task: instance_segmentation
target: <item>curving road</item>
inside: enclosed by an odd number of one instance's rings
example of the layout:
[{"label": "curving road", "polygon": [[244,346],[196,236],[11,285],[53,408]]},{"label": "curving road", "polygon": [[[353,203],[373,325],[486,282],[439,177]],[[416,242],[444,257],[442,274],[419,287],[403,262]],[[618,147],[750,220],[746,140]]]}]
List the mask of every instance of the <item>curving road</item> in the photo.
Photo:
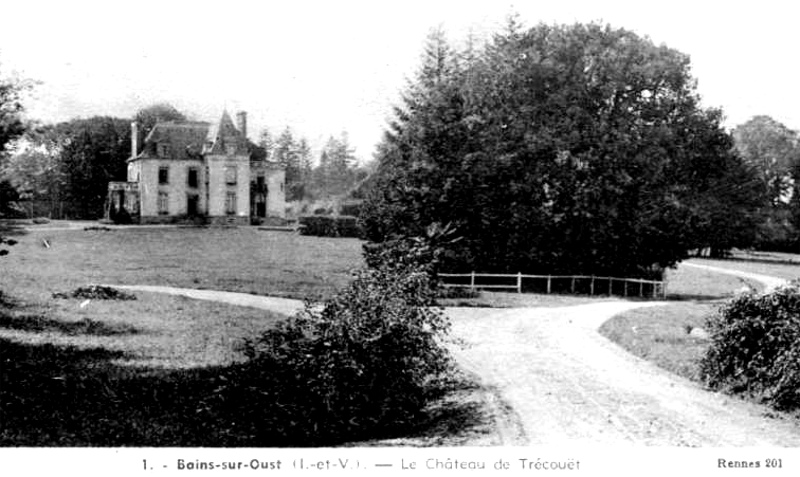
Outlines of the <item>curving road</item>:
[{"label": "curving road", "polygon": [[[490,402],[503,445],[559,445],[572,444],[690,446],[800,446],[800,428],[790,422],[772,417],[766,408],[702,389],[699,385],[672,374],[630,354],[600,335],[597,330],[604,321],[621,312],[644,306],[661,306],[666,303],[613,301],[558,308],[490,309],[484,308],[450,308],[446,310],[453,323],[453,335],[465,345],[452,347],[457,360],[466,369],[474,373],[500,402]],[[175,294],[198,299],[219,301],[291,314],[302,306],[300,301],[227,292],[146,286],[116,286],[125,289]],[[776,278],[699,265],[686,264],[760,280],[769,288],[784,282]]]},{"label": "curving road", "polygon": [[698,385],[667,372],[626,352],[597,333],[600,324],[614,315],[636,307],[658,305],[626,302],[605,302],[571,307],[494,310],[471,308],[456,308],[447,310],[453,321],[454,334],[466,341],[467,347],[453,349],[459,362],[505,399],[519,428],[501,432],[506,445],[559,445],[572,444],[694,446],[800,446],[800,429],[791,423],[766,417],[767,409],[702,389]]}]

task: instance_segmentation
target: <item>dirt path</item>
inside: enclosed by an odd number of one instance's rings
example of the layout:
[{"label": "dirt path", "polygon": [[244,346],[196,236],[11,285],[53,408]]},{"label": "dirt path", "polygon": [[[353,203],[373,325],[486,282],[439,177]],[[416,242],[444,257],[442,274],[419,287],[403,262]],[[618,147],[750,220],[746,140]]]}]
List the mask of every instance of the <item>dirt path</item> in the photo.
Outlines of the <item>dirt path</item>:
[{"label": "dirt path", "polygon": [[165,286],[127,285],[105,285],[115,288],[136,291],[159,293],[182,296],[194,299],[212,301],[267,310],[286,315],[292,315],[303,308],[303,302],[299,300],[275,297],[262,296],[243,293],[196,289],[181,288]]},{"label": "dirt path", "polygon": [[789,423],[764,417],[766,409],[701,389],[698,385],[673,375],[629,354],[597,333],[597,327],[612,316],[644,304],[625,302],[607,302],[570,307],[497,310],[458,308],[447,310],[454,322],[454,334],[467,342],[467,347],[455,351],[458,360],[464,367],[483,378],[484,384],[497,389],[521,424],[524,435],[509,444],[532,445],[595,444],[611,445],[624,444],[682,446],[800,446],[800,429]]},{"label": "dirt path", "polygon": [[683,262],[680,266],[685,266],[702,269],[724,274],[733,275],[761,282],[765,287],[765,291],[768,291],[784,284],[788,281],[787,280],[775,277],[725,268],[699,264]]}]

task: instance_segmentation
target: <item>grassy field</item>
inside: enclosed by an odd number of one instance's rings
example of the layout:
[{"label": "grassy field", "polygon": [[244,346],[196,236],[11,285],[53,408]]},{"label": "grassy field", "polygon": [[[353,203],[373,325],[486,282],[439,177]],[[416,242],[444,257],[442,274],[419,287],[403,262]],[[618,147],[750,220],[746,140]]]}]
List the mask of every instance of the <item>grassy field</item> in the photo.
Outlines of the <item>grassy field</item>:
[{"label": "grassy field", "polygon": [[351,271],[362,265],[361,242],[357,240],[310,237],[285,232],[263,231],[248,227],[238,228],[133,228],[104,231],[56,230],[33,231],[15,238],[20,241],[0,263],[0,268],[5,271],[0,278],[0,289],[35,295],[40,299],[47,299],[52,292],[92,283],[141,285],[167,285],[183,287],[212,289],[297,298],[322,297],[345,285],[351,277]]},{"label": "grassy field", "polygon": [[800,278],[800,256],[795,255],[797,263],[792,263],[764,260],[728,259],[722,260],[700,259],[694,259],[698,264],[702,264],[724,268],[728,268],[782,278],[788,280]]}]

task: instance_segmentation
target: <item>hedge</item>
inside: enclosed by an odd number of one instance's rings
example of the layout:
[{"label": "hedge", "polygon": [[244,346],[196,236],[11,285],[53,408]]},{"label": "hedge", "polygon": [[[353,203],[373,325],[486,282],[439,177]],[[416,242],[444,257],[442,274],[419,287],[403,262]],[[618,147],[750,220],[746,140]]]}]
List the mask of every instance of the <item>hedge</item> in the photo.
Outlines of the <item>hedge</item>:
[{"label": "hedge", "polygon": [[300,217],[299,222],[301,226],[301,235],[307,235],[333,237],[354,237],[359,238],[362,236],[360,227],[357,222],[357,218],[353,216],[328,216],[315,215]]},{"label": "hedge", "polygon": [[708,319],[707,325],[711,335],[712,343],[701,364],[701,373],[710,387],[755,398],[778,409],[789,410],[800,409],[800,282],[795,281],[768,294],[746,294],[738,297],[722,307],[719,314]]}]

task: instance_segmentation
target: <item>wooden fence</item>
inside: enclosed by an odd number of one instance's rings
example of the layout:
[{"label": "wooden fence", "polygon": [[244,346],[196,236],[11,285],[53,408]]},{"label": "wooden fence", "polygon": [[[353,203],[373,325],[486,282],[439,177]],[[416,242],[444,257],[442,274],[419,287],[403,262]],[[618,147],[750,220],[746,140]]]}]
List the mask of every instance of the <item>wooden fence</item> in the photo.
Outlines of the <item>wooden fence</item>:
[{"label": "wooden fence", "polygon": [[526,275],[521,273],[513,274],[484,274],[471,272],[466,274],[439,274],[443,286],[476,289],[498,289],[514,290],[518,293],[526,292],[541,293],[561,293],[633,297],[666,298],[666,282],[640,279],[575,275]]}]

